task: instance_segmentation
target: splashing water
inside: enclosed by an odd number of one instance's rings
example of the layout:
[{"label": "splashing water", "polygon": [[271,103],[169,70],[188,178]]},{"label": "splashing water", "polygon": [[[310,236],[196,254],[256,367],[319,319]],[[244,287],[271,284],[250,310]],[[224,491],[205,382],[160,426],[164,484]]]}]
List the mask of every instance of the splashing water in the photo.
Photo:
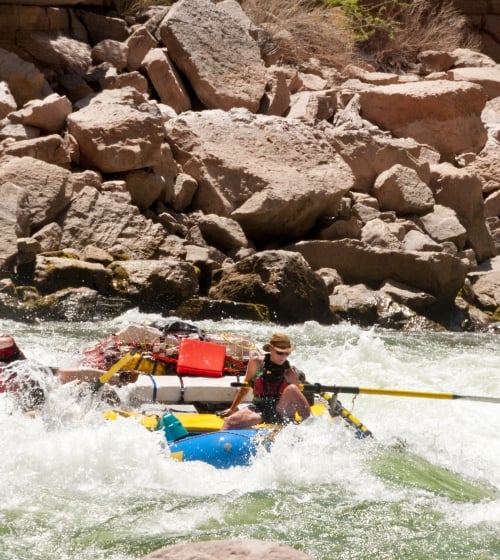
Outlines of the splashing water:
[{"label": "splashing water", "polygon": [[[159,432],[150,432],[130,417],[111,422],[103,420],[103,404],[71,385],[59,386],[54,378],[39,375],[49,398],[41,413],[33,419],[20,413],[6,394],[0,394],[0,448],[2,452],[0,475],[0,560],[59,560],[136,559],[162,546],[189,541],[243,537],[275,540],[294,546],[317,560],[346,559],[492,559],[500,557],[500,476],[500,405],[457,400],[445,401],[361,395],[339,395],[340,399],[375,435],[374,439],[356,440],[349,429],[321,418],[304,425],[286,427],[277,437],[271,452],[259,455],[251,466],[219,470],[201,462],[181,463],[172,460]],[[475,395],[500,396],[500,346],[495,335],[404,333],[360,329],[349,324],[327,327],[311,322],[286,328],[297,348],[290,358],[312,382]],[[159,318],[131,311],[115,320],[101,323],[27,325],[13,322],[0,322],[1,331],[12,333],[29,358],[43,365],[77,366],[81,350],[131,322]],[[207,331],[231,332],[250,337],[260,347],[279,326],[236,321],[204,322],[199,323]]]}]

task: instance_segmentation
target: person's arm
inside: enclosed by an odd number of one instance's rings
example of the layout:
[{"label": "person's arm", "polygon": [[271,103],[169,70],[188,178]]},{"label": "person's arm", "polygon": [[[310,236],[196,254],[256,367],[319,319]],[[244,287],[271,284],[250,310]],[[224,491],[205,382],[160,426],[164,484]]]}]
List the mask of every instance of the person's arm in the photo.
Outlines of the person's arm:
[{"label": "person's arm", "polygon": [[105,373],[105,371],[93,368],[77,367],[75,368],[58,368],[54,372],[62,384],[68,383],[76,380],[80,381],[89,382],[96,381],[99,377]]},{"label": "person's arm", "polygon": [[308,383],[306,377],[305,373],[294,366],[291,366],[287,371],[285,375],[285,380],[290,384],[298,386],[301,390],[309,406],[313,405],[315,401],[315,394],[313,389],[309,388],[300,387]]},{"label": "person's arm", "polygon": [[[292,384],[298,386],[300,386],[303,381],[301,381],[298,371],[295,367],[296,366],[291,366],[286,370],[285,375],[285,379],[287,383]],[[304,378],[305,380],[305,375]]]},{"label": "person's arm", "polygon": [[[231,406],[227,409],[221,411],[219,415],[222,417],[226,417],[231,415],[237,411],[239,405],[242,401],[250,389],[249,385],[244,387],[239,387],[233,399]],[[254,375],[261,363],[262,359],[259,357],[255,357],[250,359],[248,364],[244,382],[247,384],[250,383]]]},{"label": "person's arm", "polygon": [[[62,384],[68,383],[74,381],[87,382],[91,383],[96,381],[107,371],[94,368],[80,367],[75,368],[52,368],[54,373]],[[124,385],[128,383],[136,383],[139,373],[140,372],[125,370],[116,374],[109,380],[109,384],[114,385]]]}]

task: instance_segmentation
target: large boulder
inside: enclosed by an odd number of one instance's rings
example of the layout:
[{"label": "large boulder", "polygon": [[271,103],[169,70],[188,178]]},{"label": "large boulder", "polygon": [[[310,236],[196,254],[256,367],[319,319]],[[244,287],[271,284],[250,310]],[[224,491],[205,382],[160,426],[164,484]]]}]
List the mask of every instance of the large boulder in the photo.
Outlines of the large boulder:
[{"label": "large boulder", "polygon": [[495,257],[485,261],[479,266],[468,274],[465,285],[465,292],[471,300],[482,308],[492,312],[500,310],[500,256]]},{"label": "large boulder", "polygon": [[427,234],[438,243],[452,242],[460,250],[464,249],[466,238],[466,231],[458,219],[454,210],[445,206],[436,204],[431,211],[419,218],[420,223]]},{"label": "large boulder", "polygon": [[325,139],[322,133],[296,120],[285,121],[280,117],[253,115],[245,109],[234,109],[228,112],[218,110],[184,113],[166,124],[168,138],[175,156],[185,172],[196,179],[198,187],[192,202],[192,207],[207,214],[216,214],[237,220],[249,238],[260,241],[298,239],[309,231],[320,216],[336,214],[341,199],[354,183],[351,170]]},{"label": "large boulder", "polygon": [[[483,194],[488,195],[495,191],[500,190],[500,147],[496,147],[496,148],[483,152],[470,163],[466,167],[467,171],[480,177],[481,181]],[[498,98],[498,122],[500,125],[500,98]]]},{"label": "large boulder", "polygon": [[73,189],[73,180],[75,176],[67,170],[31,157],[6,157],[0,159],[0,184],[7,182],[12,182],[25,191],[27,196],[27,207],[29,214],[29,228],[32,233],[41,227],[57,219],[60,214],[69,204]]},{"label": "large boulder", "polygon": [[335,112],[336,108],[336,90],[326,90],[322,91],[301,91],[292,95],[290,101],[290,107],[287,113],[287,117],[299,119],[312,125],[319,121],[331,119]]},{"label": "large boulder", "polygon": [[466,152],[479,152],[486,143],[487,134],[481,119],[481,113],[487,101],[487,96],[481,86],[467,82],[456,82],[445,80],[432,80],[423,82],[418,81],[392,85],[371,87],[360,91],[361,116],[397,137],[411,137],[421,143],[428,144],[438,150],[444,160],[453,161],[458,154]]},{"label": "large boulder", "polygon": [[28,197],[26,191],[13,183],[0,181],[0,195],[2,202],[0,209],[0,237],[3,241],[0,245],[0,271],[7,271],[12,269],[16,262],[17,250],[17,238],[27,235],[29,231]]},{"label": "large boulder", "polygon": [[123,175],[127,190],[130,194],[132,203],[137,205],[140,209],[148,209],[155,201],[161,201],[167,203],[171,202],[174,196],[174,187],[178,170],[178,166],[174,159],[170,147],[165,143],[161,145],[161,158],[158,164],[148,168],[144,168],[130,171]]},{"label": "large boulder", "polygon": [[191,264],[171,259],[163,259],[159,260],[136,260],[124,261],[111,265],[114,275],[114,286],[117,292],[138,305],[140,309],[144,311],[157,312],[166,311],[197,294],[198,290],[198,279],[194,268]]},{"label": "large boulder", "polygon": [[191,101],[184,85],[176,69],[173,65],[166,49],[156,48],[152,48],[144,57],[142,61],[142,65],[146,71],[148,76],[158,95],[161,102],[170,106],[178,113],[191,109]]},{"label": "large boulder", "polygon": [[16,102],[18,107],[22,107],[27,101],[43,97],[44,93],[48,93],[50,89],[41,71],[33,64],[24,60],[15,54],[4,49],[0,48],[0,80],[6,82],[12,95]]},{"label": "large boulder", "polygon": [[[125,19],[121,17],[113,17],[102,12],[95,10],[80,10],[79,15],[84,25],[88,32],[88,42],[93,45],[98,43],[103,40],[111,39],[118,41],[126,41],[129,35],[129,28]],[[115,1],[101,0],[101,4],[109,6],[116,6]],[[94,2],[99,3],[99,0],[93,0]]]},{"label": "large boulder", "polygon": [[375,246],[382,247],[386,249],[397,250],[402,250],[401,240],[391,228],[392,223],[387,223],[377,217],[367,222],[362,229],[360,239],[364,242],[371,246]]},{"label": "large boulder", "polygon": [[165,139],[162,116],[157,106],[149,102],[146,97],[133,88],[126,87],[121,90],[108,90],[89,99],[87,105],[67,117],[68,132],[77,140],[81,164],[105,173],[115,173],[153,166],[160,164],[162,155],[162,144]]},{"label": "large boulder", "polygon": [[127,48],[127,66],[128,70],[133,71],[139,70],[144,58],[150,50],[155,48],[158,44],[158,42],[145,25],[137,25],[126,40]]},{"label": "large boulder", "polygon": [[439,154],[432,151],[429,147],[419,144],[411,138],[394,138],[381,134],[374,134],[368,130],[342,127],[334,127],[325,129],[325,135],[335,149],[349,165],[354,176],[354,188],[358,191],[369,192],[377,176],[388,169],[395,165],[399,165],[416,170],[422,180],[428,180],[429,172],[429,162],[439,162]]},{"label": "large boulder", "polygon": [[34,158],[63,168],[70,168],[71,158],[63,137],[58,134],[52,134],[35,138],[16,141],[11,140],[0,146],[0,155],[7,155],[19,157],[19,158],[26,157]]},{"label": "large boulder", "polygon": [[70,288],[55,291],[41,297],[22,302],[18,306],[17,321],[21,316],[31,321],[35,318],[42,320],[73,321],[91,321],[107,319],[123,313],[132,306],[132,303],[122,298],[104,296],[97,290],[85,287]]},{"label": "large boulder", "polygon": [[475,280],[470,287],[475,302],[476,302],[480,305],[482,309],[486,309],[493,312],[500,308],[500,270],[496,270],[487,275],[481,276],[476,279]]},{"label": "large boulder", "polygon": [[267,79],[265,66],[260,54],[260,49],[255,41],[242,24],[240,18],[235,18],[228,8],[208,0],[180,0],[168,12],[160,27],[161,38],[175,64],[187,77],[197,96],[206,108],[228,110],[233,107],[244,107],[255,113],[259,108],[264,92]]},{"label": "large boulder", "polygon": [[302,254],[313,270],[327,267],[336,269],[346,283],[364,283],[377,286],[389,279],[423,291],[435,296],[442,305],[451,303],[462,286],[468,269],[463,261],[449,254],[441,252],[409,253],[372,247],[360,240],[349,240],[321,241],[303,241],[290,246],[290,250],[296,251]]},{"label": "large boulder", "polygon": [[373,188],[373,194],[377,198],[381,210],[393,210],[400,214],[422,214],[431,210],[434,204],[434,200],[432,192],[426,183],[423,182],[415,170],[398,164],[378,175]]},{"label": "large boulder", "polygon": [[20,38],[29,37],[36,33],[52,34],[57,32],[62,36],[72,36],[83,41],[88,39],[85,28],[68,7],[72,5],[83,4],[98,6],[109,5],[109,0],[53,0],[24,0],[20,2],[16,0],[3,0],[0,6],[0,43],[2,47],[27,57],[31,56],[18,45]]},{"label": "large boulder", "polygon": [[493,99],[500,96],[500,68],[496,67],[468,67],[456,68],[448,71],[448,76],[453,80],[471,82],[480,85],[485,91],[488,99]]},{"label": "large boulder", "polygon": [[233,539],[229,540],[203,541],[173,545],[153,552],[143,557],[142,560],[220,560],[228,557],[234,560],[260,560],[263,556],[268,560],[311,560],[310,556],[285,544],[268,541],[261,541],[254,539]]},{"label": "large boulder", "polygon": [[[21,95],[24,99],[20,106],[27,100],[45,96],[50,89],[45,80],[54,82],[54,74],[60,75],[64,72],[83,74],[91,63],[88,35],[80,20],[68,6],[77,2],[73,0],[66,2],[59,0],[52,3],[38,0],[20,2],[1,2],[0,7],[0,47],[20,58],[23,62],[18,59],[16,66],[19,74],[23,72],[28,79],[21,88]],[[40,74],[35,80],[42,80],[43,85],[40,95],[29,96],[35,75],[34,72],[24,73],[33,64],[37,67],[36,72]]]},{"label": "large boulder", "polygon": [[351,167],[355,181],[353,188],[357,191],[369,192],[377,176],[395,165],[399,165],[416,171],[422,181],[429,182],[429,163],[438,163],[440,159],[439,153],[427,145],[421,144],[409,137],[401,138],[392,137],[361,117],[360,97],[359,93],[348,94],[349,99],[344,106],[339,107],[334,117],[333,126],[324,126],[325,137],[331,142],[335,149]]},{"label": "large boulder", "polygon": [[208,244],[224,252],[245,247],[249,247],[249,242],[244,233],[240,225],[235,220],[211,214],[205,215],[203,214],[195,218],[203,237]]},{"label": "large boulder", "polygon": [[56,94],[52,94],[41,100],[33,100],[26,103],[23,108],[9,115],[10,122],[20,122],[25,125],[39,128],[45,132],[54,133],[62,131],[66,123],[66,118],[72,111],[71,103],[67,97]]},{"label": "large boulder", "polygon": [[88,245],[93,245],[114,255],[121,255],[126,258],[133,259],[149,259],[157,257],[161,254],[160,248],[166,236],[162,227],[141,215],[138,209],[130,204],[130,200],[127,196],[105,192],[101,193],[93,187],[84,187],[72,200],[65,214],[60,220],[62,228],[62,236],[61,243],[63,247],[71,247],[82,252]]},{"label": "large boulder", "polygon": [[[456,68],[484,67],[488,67],[493,68],[498,63],[484,52],[478,52],[478,51],[466,48],[455,48],[450,54],[453,60],[453,67]],[[465,13],[482,13],[477,11],[478,3],[474,1],[466,0],[457,0],[456,4],[461,4],[461,8],[465,8]]]},{"label": "large boulder", "polygon": [[269,250],[254,254],[221,269],[215,274],[213,284],[209,292],[210,297],[217,300],[232,300],[238,302],[261,304],[269,309],[272,320],[284,323],[292,323],[313,320],[326,323],[331,322],[328,300],[328,291],[326,285],[320,276],[312,271],[306,261],[300,254],[286,251],[273,251]]},{"label": "large boulder", "polygon": [[85,287],[97,290],[102,293],[110,293],[111,287],[111,274],[102,264],[86,262],[75,258],[69,258],[53,257],[38,255],[36,261],[34,272],[34,285],[43,293],[47,293],[70,287]]},{"label": "large boulder", "polygon": [[412,321],[416,314],[408,307],[392,299],[392,297],[382,290],[373,290],[363,284],[354,285],[340,285],[335,288],[329,299],[332,312],[341,320],[352,322],[364,326],[368,326],[376,323],[387,328],[404,329],[409,329]]},{"label": "large boulder", "polygon": [[81,75],[85,74],[92,64],[91,49],[87,43],[67,36],[57,30],[52,32],[20,33],[21,38],[17,41],[24,55],[29,54],[30,58],[36,61],[37,65],[58,74],[62,74],[66,72]]},{"label": "large boulder", "polygon": [[473,168],[458,169],[450,164],[445,163],[431,166],[431,179],[430,184],[436,203],[454,210],[459,221],[466,231],[467,237],[467,245],[473,249],[478,263],[482,261],[496,255],[494,241],[485,223],[485,206],[483,198],[483,184],[479,175],[474,172]]}]

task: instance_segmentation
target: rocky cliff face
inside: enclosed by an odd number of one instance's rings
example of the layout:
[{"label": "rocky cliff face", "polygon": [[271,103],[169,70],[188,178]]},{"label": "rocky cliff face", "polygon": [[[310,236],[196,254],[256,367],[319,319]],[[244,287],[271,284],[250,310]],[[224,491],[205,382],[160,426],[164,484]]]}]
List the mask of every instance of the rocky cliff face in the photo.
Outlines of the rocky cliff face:
[{"label": "rocky cliff face", "polygon": [[500,6],[498,2],[486,0],[452,0],[455,7],[465,14],[471,22],[472,25],[479,31],[482,42],[482,52],[489,56],[498,63],[500,60]]},{"label": "rocky cliff face", "polygon": [[420,53],[413,75],[387,74],[355,67],[323,68],[314,59],[299,68],[279,65],[279,47],[252,23],[235,0],[181,0],[170,7],[154,7],[132,19],[124,20],[109,10],[108,2],[31,2],[20,5],[0,1],[0,187],[4,202],[0,217],[3,242],[0,252],[0,312],[4,315],[81,319],[120,312],[130,306],[193,318],[228,315],[285,322],[349,320],[398,328],[495,328],[500,304],[500,184],[499,175],[500,69],[489,56],[465,50]]}]

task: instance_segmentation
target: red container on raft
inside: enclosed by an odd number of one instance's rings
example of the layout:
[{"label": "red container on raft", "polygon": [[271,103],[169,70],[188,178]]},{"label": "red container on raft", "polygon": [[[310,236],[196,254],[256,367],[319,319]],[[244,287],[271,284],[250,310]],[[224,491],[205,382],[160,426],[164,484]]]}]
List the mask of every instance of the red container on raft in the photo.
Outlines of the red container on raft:
[{"label": "red container on raft", "polygon": [[223,376],[223,371],[226,352],[225,346],[220,344],[188,338],[183,338],[180,343],[177,364],[177,373],[181,375],[186,375],[219,378]]}]

